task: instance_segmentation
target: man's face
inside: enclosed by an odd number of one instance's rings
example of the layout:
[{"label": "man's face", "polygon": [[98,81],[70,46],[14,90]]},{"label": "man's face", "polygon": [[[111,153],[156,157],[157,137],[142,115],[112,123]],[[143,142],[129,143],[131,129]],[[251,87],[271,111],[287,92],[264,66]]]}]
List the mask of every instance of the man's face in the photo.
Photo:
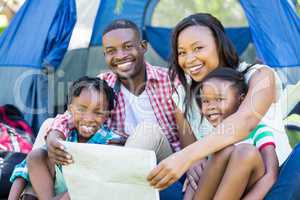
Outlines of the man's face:
[{"label": "man's face", "polygon": [[127,28],[121,28],[119,29],[115,29],[108,32],[102,37],[103,41],[104,53],[105,59],[107,64],[113,72],[117,74],[119,78],[124,79],[132,79],[137,77],[143,75],[145,67],[144,62],[144,55],[147,49],[147,45],[145,41],[141,41],[137,34],[133,29]]}]

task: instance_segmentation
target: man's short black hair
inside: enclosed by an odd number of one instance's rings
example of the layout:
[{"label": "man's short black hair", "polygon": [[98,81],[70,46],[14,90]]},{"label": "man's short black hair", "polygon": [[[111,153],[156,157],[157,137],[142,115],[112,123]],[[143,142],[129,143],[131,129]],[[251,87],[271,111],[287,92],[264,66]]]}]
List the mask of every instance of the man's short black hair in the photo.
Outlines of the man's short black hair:
[{"label": "man's short black hair", "polygon": [[118,29],[131,29],[135,31],[137,35],[138,39],[142,39],[142,37],[140,31],[140,30],[137,25],[133,22],[129,20],[125,19],[119,19],[112,21],[104,30],[102,34],[102,36],[103,36],[107,33],[113,30]]}]

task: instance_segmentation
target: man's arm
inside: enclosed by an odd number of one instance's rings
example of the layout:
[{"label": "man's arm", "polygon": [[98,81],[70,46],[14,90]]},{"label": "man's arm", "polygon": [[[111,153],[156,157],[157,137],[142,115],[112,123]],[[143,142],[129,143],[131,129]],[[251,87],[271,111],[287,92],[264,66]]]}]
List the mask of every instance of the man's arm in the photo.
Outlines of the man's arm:
[{"label": "man's arm", "polygon": [[62,137],[67,138],[67,134],[71,131],[70,130],[74,128],[73,120],[71,115],[67,110],[65,113],[57,115],[53,120],[53,121],[49,127],[47,127],[46,133],[45,136],[46,139],[51,131],[55,131],[59,132],[64,136]]},{"label": "man's arm", "polygon": [[48,153],[49,158],[55,162],[55,163],[63,165],[67,165],[73,163],[72,156],[68,153],[65,151],[65,147],[62,145],[61,141],[63,141],[66,139],[64,135],[60,132],[55,130],[53,130],[48,133],[48,134],[46,142],[47,143]]}]

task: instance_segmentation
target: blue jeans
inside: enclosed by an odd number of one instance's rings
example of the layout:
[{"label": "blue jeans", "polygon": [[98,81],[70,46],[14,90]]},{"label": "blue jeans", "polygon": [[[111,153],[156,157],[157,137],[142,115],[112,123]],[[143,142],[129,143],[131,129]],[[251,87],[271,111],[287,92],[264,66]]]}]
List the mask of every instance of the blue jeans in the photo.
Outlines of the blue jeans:
[{"label": "blue jeans", "polygon": [[288,158],[281,167],[279,175],[277,180],[265,198],[265,200],[296,200],[300,199],[300,147],[300,143],[298,143],[298,144],[294,149]]},{"label": "blue jeans", "polygon": [[160,190],[159,196],[160,194],[160,200],[182,200],[183,198],[183,194],[182,190],[183,184],[185,180],[186,176],[184,174],[179,180],[167,188],[161,191]]}]

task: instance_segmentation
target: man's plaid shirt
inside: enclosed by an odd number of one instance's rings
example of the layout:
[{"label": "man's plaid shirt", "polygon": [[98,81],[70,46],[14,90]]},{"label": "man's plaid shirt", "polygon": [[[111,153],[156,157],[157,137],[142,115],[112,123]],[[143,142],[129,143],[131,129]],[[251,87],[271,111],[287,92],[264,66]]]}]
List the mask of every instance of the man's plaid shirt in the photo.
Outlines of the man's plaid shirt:
[{"label": "man's plaid shirt", "polygon": [[[172,99],[172,86],[168,74],[167,69],[153,66],[147,63],[146,68],[147,80],[145,88],[147,94],[158,123],[165,134],[174,152],[180,150],[180,146],[174,112],[175,110],[175,105]],[[116,103],[111,115],[107,123],[108,127],[118,133],[124,133],[125,127],[125,116],[126,109],[123,92],[120,89],[120,82],[117,77],[113,72],[105,72],[107,73],[100,74],[99,77],[107,82],[109,86],[113,88],[115,92],[116,96]],[[52,127],[48,130],[56,130],[61,132],[65,134],[72,128],[72,120],[68,114],[64,114],[62,115],[58,115],[53,122]],[[177,83],[173,83],[175,87],[178,86],[179,82]]]}]

